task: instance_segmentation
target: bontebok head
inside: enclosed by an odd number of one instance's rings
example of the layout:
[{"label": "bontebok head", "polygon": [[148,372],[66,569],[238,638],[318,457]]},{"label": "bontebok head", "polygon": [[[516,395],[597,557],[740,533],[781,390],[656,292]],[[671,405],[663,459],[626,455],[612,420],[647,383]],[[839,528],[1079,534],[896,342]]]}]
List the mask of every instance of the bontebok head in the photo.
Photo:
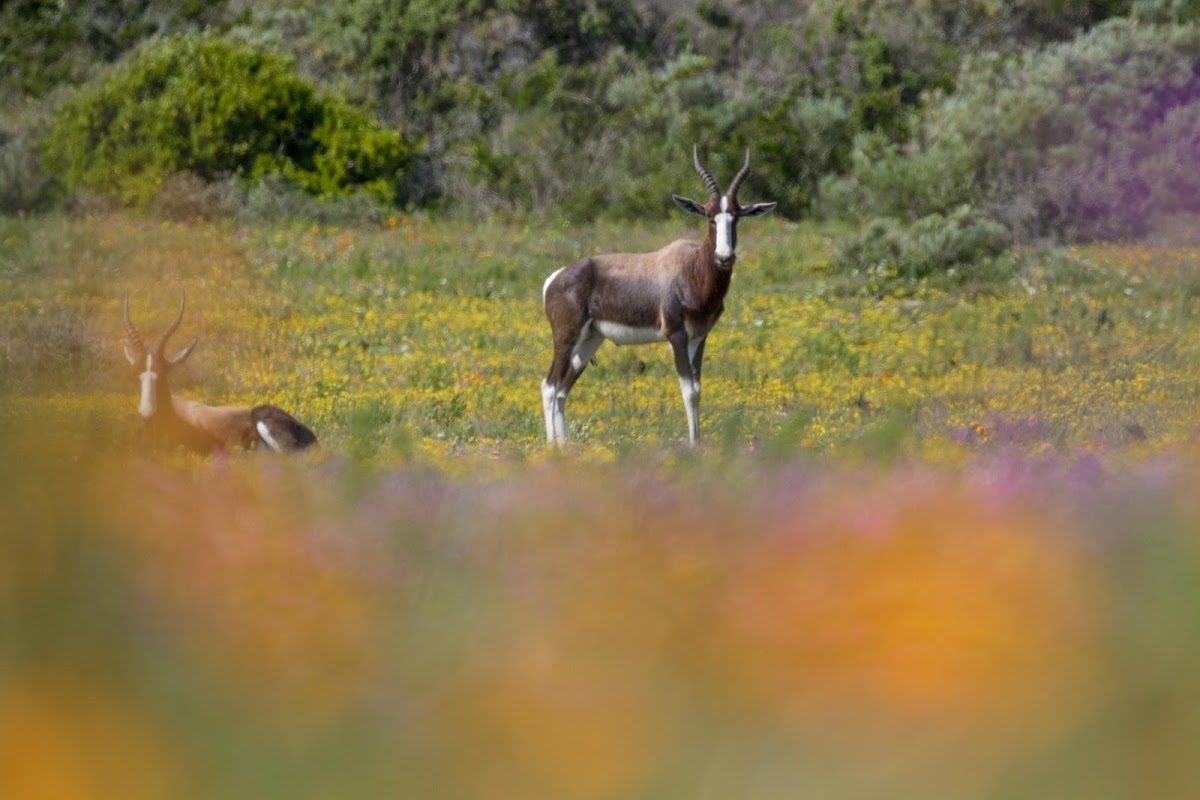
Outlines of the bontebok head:
[{"label": "bontebok head", "polygon": [[153,348],[147,348],[129,314],[129,297],[124,298],[123,319],[125,334],[123,345],[125,357],[139,379],[141,386],[139,413],[147,421],[156,414],[159,408],[158,400],[168,392],[166,382],[171,370],[189,357],[198,340],[194,339],[190,344],[168,358],[166,351],[168,341],[182,322],[186,301],[186,294],[181,300],[177,316],[162,334]]},{"label": "bontebok head", "polygon": [[747,206],[740,205],[737,198],[737,190],[749,172],[751,152],[747,149],[743,166],[732,180],[726,193],[722,194],[716,181],[702,165],[698,156],[698,150],[694,145],[693,164],[709,192],[709,201],[703,205],[692,199],[672,194],[673,201],[685,212],[708,218],[711,237],[715,243],[715,257],[718,265],[724,268],[731,268],[736,258],[737,220],[742,217],[757,216],[771,212],[777,206],[775,202],[754,203]]},{"label": "bontebok head", "polygon": [[124,354],[140,384],[139,413],[144,423],[141,427],[143,442],[157,446],[182,447],[201,454],[262,447],[276,452],[302,450],[316,443],[314,433],[285,411],[273,405],[239,406],[213,406],[172,395],[169,378],[173,370],[191,355],[197,340],[170,356],[167,350],[169,340],[181,324],[187,297],[182,298],[177,315],[151,349],[147,347],[129,314],[129,297],[123,303]]}]

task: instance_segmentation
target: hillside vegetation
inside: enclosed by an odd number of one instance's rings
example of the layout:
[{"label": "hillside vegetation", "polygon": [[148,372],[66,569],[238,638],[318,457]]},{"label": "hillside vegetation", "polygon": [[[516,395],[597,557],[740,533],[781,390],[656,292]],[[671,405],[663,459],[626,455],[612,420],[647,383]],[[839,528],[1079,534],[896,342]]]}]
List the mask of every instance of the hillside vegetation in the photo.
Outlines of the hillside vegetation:
[{"label": "hillside vegetation", "polygon": [[[909,3],[896,0],[813,0],[807,3],[631,0],[484,1],[390,0],[242,4],[66,3],[20,0],[0,9],[0,96],[9,99],[0,137],[0,206],[10,212],[66,203],[94,207],[98,197],[159,207],[176,216],[302,216],[377,222],[391,209],[421,207],[520,218],[659,218],[669,213],[668,194],[692,183],[687,154],[696,141],[717,173],[728,174],[745,146],[756,156],[745,194],[777,200],[785,216],[923,216],[971,205],[1021,238],[1092,240],[1145,235],[1163,215],[1194,210],[1196,189],[1170,168],[1196,156],[1195,107],[1200,62],[1192,3],[1104,0]],[[342,215],[303,197],[339,194],[365,188]],[[264,210],[262,194],[290,198]]]}]

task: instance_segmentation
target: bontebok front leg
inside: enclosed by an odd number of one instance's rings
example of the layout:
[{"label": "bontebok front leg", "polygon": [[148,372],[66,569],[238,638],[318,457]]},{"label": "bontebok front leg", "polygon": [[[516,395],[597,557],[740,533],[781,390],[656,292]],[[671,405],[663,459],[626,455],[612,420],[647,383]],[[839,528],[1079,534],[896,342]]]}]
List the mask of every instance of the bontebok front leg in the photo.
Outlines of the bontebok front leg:
[{"label": "bontebok front leg", "polygon": [[697,370],[693,366],[693,357],[697,351],[691,348],[686,331],[680,330],[669,338],[673,352],[688,423],[689,442],[692,446],[699,442],[699,412],[700,384]]},{"label": "bontebok front leg", "polygon": [[696,419],[697,440],[699,436],[700,401],[702,381],[702,365],[705,347],[706,338],[690,341],[688,347],[689,357],[692,367],[695,388],[694,405],[694,415]]}]

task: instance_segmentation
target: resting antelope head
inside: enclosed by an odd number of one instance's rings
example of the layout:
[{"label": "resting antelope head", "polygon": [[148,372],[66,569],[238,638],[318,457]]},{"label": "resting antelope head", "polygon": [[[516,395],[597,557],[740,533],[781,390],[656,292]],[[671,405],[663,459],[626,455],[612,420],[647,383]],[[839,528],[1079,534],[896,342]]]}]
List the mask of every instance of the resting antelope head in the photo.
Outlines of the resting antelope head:
[{"label": "resting antelope head", "polygon": [[688,213],[704,217],[708,220],[710,238],[714,243],[714,254],[717,266],[724,269],[731,269],[736,259],[737,223],[739,218],[763,215],[772,211],[777,206],[776,202],[756,203],[746,206],[739,205],[737,195],[738,189],[749,172],[750,164],[750,150],[746,150],[744,163],[731,182],[727,191],[722,194],[716,181],[700,162],[697,149],[694,145],[693,164],[703,181],[709,193],[709,201],[703,205],[692,199],[678,195],[672,195],[672,199],[679,208]]},{"label": "resting antelope head", "polygon": [[186,303],[186,294],[183,294],[176,317],[159,338],[153,348],[147,348],[129,315],[129,297],[125,297],[123,304],[123,321],[125,332],[123,347],[125,357],[139,379],[141,390],[140,394],[139,413],[144,420],[151,420],[159,411],[159,398],[169,398],[169,377],[173,369],[184,362],[192,353],[198,338],[172,356],[167,355],[166,350],[170,337],[175,333],[182,321]]},{"label": "resting antelope head", "polygon": [[316,443],[313,432],[286,412],[272,405],[242,406],[210,406],[196,401],[172,396],[170,388],[171,372],[191,355],[197,340],[172,355],[168,355],[168,341],[182,323],[187,297],[181,298],[178,314],[152,348],[147,347],[129,315],[129,300],[126,296],[123,305],[124,340],[123,347],[125,357],[140,383],[139,413],[144,423],[145,440],[150,444],[183,447],[202,454],[262,446],[277,452],[302,450]]}]

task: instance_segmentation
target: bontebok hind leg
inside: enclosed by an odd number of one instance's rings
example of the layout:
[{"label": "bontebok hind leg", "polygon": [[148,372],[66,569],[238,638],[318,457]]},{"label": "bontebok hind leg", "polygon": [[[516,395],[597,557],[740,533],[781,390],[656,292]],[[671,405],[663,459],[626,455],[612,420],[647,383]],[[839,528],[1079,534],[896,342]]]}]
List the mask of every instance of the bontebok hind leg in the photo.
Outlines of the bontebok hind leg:
[{"label": "bontebok hind leg", "polygon": [[556,439],[560,444],[566,440],[565,404],[576,382],[591,361],[596,351],[604,340],[603,336],[586,322],[570,355],[566,371],[554,397],[554,423]]},{"label": "bontebok hind leg", "polygon": [[551,365],[541,387],[545,425],[548,444],[560,443],[565,437],[565,421],[561,421],[562,410],[558,398],[565,374],[569,367],[570,357],[570,350],[556,341]]}]

